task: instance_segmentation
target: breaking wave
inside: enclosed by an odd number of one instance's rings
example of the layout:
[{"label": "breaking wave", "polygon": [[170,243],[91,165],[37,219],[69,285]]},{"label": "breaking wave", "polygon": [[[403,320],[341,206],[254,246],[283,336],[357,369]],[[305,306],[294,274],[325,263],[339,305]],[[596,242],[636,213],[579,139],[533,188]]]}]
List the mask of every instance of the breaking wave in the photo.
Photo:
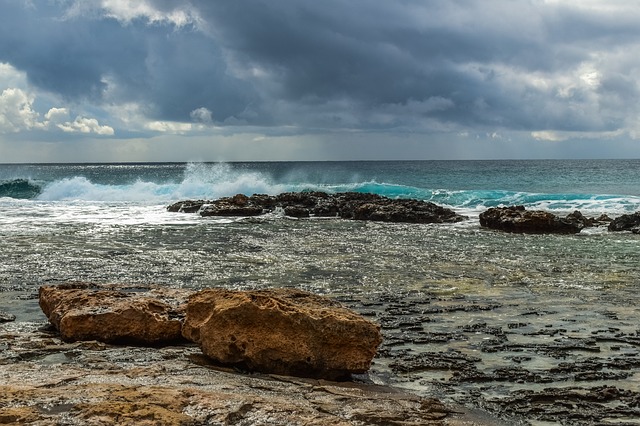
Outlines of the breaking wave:
[{"label": "breaking wave", "polygon": [[184,199],[213,199],[242,193],[248,195],[259,193],[272,195],[289,191],[323,191],[333,193],[350,191],[377,194],[393,198],[415,198],[450,207],[471,214],[492,207],[504,205],[523,205],[528,208],[563,211],[581,210],[585,213],[623,214],[640,210],[640,197],[628,195],[587,194],[573,193],[539,193],[478,189],[464,190],[436,189],[374,181],[359,181],[354,177],[352,182],[327,183],[316,177],[298,176],[294,179],[289,176],[277,178],[267,172],[235,168],[227,164],[206,164],[194,163],[185,166],[175,173],[162,176],[142,173],[118,181],[117,174],[105,167],[104,175],[85,176],[81,175],[56,179],[49,182],[20,178],[0,181],[0,198],[29,199],[44,201],[130,202],[145,204],[162,204]]},{"label": "breaking wave", "polygon": [[38,196],[42,192],[42,188],[38,183],[25,179],[14,179],[12,180],[0,181],[0,198],[30,199]]}]

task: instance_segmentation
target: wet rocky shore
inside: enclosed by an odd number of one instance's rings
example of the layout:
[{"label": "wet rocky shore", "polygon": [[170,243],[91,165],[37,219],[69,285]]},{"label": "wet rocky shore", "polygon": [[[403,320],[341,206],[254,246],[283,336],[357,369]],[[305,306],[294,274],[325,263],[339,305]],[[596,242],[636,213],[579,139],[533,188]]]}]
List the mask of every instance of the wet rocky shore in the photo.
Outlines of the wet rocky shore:
[{"label": "wet rocky shore", "polygon": [[571,296],[550,306],[518,305],[515,298],[512,303],[475,300],[464,297],[445,298],[434,295],[425,298],[421,293],[399,298],[390,296],[384,301],[372,302],[370,314],[381,322],[385,339],[379,357],[387,360],[389,369],[408,384],[416,381],[442,396],[448,395],[459,402],[485,409],[513,424],[543,424],[588,425],[600,424],[635,425],[640,417],[640,388],[628,385],[640,379],[640,330],[634,322],[625,320],[624,309],[594,310],[567,316],[566,310],[572,302]]},{"label": "wet rocky shore", "polygon": [[[520,305],[516,296],[510,304],[502,299],[439,295],[420,292],[393,293],[374,296],[340,297],[340,302],[380,324],[384,339],[370,372],[344,383],[247,372],[214,365],[194,345],[188,344],[148,348],[107,344],[94,341],[69,343],[62,341],[56,331],[44,321],[17,321],[0,324],[0,381],[0,423],[67,424],[205,424],[300,424],[337,425],[398,424],[478,425],[493,424],[633,425],[640,416],[640,389],[633,385],[640,377],[640,331],[635,323],[624,319],[624,309],[609,309],[566,315],[573,301],[569,295],[550,307],[543,304]],[[413,393],[419,383],[420,395]]]},{"label": "wet rocky shore", "polygon": [[[70,249],[67,233],[58,245],[30,257],[15,255],[12,285],[0,292],[0,424],[273,424],[364,425],[368,424],[509,425],[637,425],[640,415],[640,311],[637,306],[637,237],[640,215],[594,219],[575,214],[561,220],[559,230],[599,227],[629,232],[575,233],[557,236],[522,223],[559,225],[557,217],[510,207],[499,210],[513,229],[487,230],[453,216],[434,225],[390,224],[397,208],[383,200],[381,210],[371,204],[360,212],[378,212],[361,221],[337,220],[313,221],[284,220],[279,216],[242,219],[224,226],[205,220],[189,226],[139,227],[87,228],[86,233],[104,232],[91,257],[85,237],[62,261],[57,248]],[[62,340],[40,310],[33,283],[55,284],[80,275],[111,283],[125,276],[139,284],[158,279],[164,289],[187,285],[197,289],[211,282],[230,288],[266,289],[278,284],[325,294],[378,325],[383,338],[369,371],[342,382],[250,372],[212,364],[196,344],[186,343],[148,347]],[[276,204],[288,218],[317,214],[297,202],[288,211]],[[220,203],[236,208],[248,206],[250,197],[231,197]],[[204,211],[208,202],[196,202],[193,213]],[[340,215],[331,210],[325,218]],[[190,210],[183,203],[177,211]]]},{"label": "wet rocky shore", "polygon": [[0,323],[0,424],[69,425],[403,425],[478,426],[496,424],[497,419],[455,404],[445,404],[437,399],[421,396],[396,388],[378,384],[363,376],[340,382],[317,379],[248,372],[215,364],[195,345],[186,343],[148,347],[108,344],[94,340],[74,342],[62,341],[58,331],[44,321],[20,321]]}]

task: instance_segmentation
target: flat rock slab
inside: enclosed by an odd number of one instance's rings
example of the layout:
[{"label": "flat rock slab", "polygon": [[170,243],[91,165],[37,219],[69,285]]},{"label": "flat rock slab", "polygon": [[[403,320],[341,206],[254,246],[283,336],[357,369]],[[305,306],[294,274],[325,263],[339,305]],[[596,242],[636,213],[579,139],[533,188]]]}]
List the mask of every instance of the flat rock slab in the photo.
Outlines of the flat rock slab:
[{"label": "flat rock slab", "polygon": [[0,352],[0,424],[28,424],[38,426],[58,424],[107,425],[288,425],[292,426],[411,425],[474,426],[501,424],[491,419],[476,416],[458,407],[449,407],[434,399],[421,397],[387,387],[358,383],[341,383],[255,374],[245,375],[222,371],[191,361],[200,351],[195,345],[135,348],[92,342],[64,342],[55,334],[43,330],[42,324],[0,323],[0,342],[10,342],[9,348]]},{"label": "flat rock slab", "polygon": [[62,338],[67,341],[94,340],[105,342],[151,345],[171,343],[182,339],[181,331],[185,308],[184,303],[189,292],[173,289],[152,289],[142,292],[97,288],[87,284],[73,284],[69,285],[41,287],[39,291],[39,305],[53,326],[59,331]]},{"label": "flat rock slab", "polygon": [[211,289],[196,293],[189,299],[183,333],[184,337],[199,344],[204,354],[222,364],[241,365],[249,370],[307,377],[337,378],[367,371],[382,339],[378,325],[326,298],[302,291],[291,289],[282,289],[247,291],[231,291],[223,289]]}]

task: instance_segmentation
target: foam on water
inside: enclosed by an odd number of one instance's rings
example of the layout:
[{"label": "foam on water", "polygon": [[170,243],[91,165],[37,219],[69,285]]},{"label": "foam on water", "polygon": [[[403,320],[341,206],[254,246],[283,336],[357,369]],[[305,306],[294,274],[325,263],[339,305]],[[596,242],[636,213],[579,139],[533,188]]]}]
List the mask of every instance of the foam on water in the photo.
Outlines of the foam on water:
[{"label": "foam on water", "polygon": [[36,199],[43,201],[68,201],[72,200],[95,201],[124,201],[144,203],[163,203],[188,198],[211,199],[242,193],[250,195],[254,193],[275,193],[291,190],[289,186],[272,182],[270,178],[262,173],[237,171],[224,164],[210,165],[190,164],[186,167],[182,180],[157,182],[139,179],[129,183],[109,184],[96,183],[83,176],[78,176],[57,180],[46,185]]}]

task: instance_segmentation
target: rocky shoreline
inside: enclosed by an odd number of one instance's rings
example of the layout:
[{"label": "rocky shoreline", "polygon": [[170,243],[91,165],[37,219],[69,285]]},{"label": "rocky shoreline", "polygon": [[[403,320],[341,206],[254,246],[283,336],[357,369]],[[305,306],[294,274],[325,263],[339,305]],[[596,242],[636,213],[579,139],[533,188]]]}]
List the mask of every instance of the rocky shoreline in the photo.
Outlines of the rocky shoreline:
[{"label": "rocky shoreline", "polygon": [[[405,223],[456,223],[469,219],[452,210],[429,202],[412,199],[393,199],[373,194],[352,192],[332,194],[316,192],[294,192],[284,193],[274,196],[259,194],[248,196],[240,194],[215,200],[187,200],[179,201],[168,206],[166,211],[184,213],[196,213],[203,217],[214,216],[238,216],[249,217],[279,212],[286,216],[295,218],[328,217],[357,220]],[[563,217],[541,210],[528,210],[523,206],[491,207],[479,215],[480,225],[485,228],[515,233],[541,234],[545,233],[560,234],[575,234],[586,228],[606,226],[609,231],[629,231],[640,234],[640,212],[622,215],[614,220],[603,214],[598,217],[586,217],[578,210]]]},{"label": "rocky shoreline", "polygon": [[472,415],[461,413],[459,407],[446,406],[435,399],[422,398],[396,389],[359,382],[338,382],[259,374],[245,374],[209,365],[193,344],[152,348],[110,345],[93,341],[65,343],[49,328],[32,324],[0,329],[5,348],[0,359],[0,424],[67,425],[362,425],[378,424],[399,425],[484,425],[492,424],[470,419]]},{"label": "rocky shoreline", "polygon": [[[197,343],[174,342],[145,346],[64,339],[59,331],[45,322],[36,300],[26,298],[27,286],[18,298],[3,292],[0,301],[0,424],[222,424],[316,424],[321,425],[410,424],[467,425],[502,424],[482,411],[468,411],[471,406],[504,419],[505,424],[524,425],[535,421],[565,425],[602,424],[632,425],[640,414],[640,389],[637,385],[640,357],[636,307],[607,297],[617,291],[614,281],[603,293],[556,289],[551,296],[545,287],[533,298],[525,276],[505,274],[504,280],[522,280],[522,295],[516,283],[502,292],[500,281],[491,284],[489,293],[471,291],[463,285],[488,286],[482,273],[468,270],[465,280],[460,279],[457,260],[449,268],[437,269],[438,291],[395,288],[338,296],[335,300],[378,324],[384,338],[369,373],[340,382],[251,371],[241,363],[231,366],[211,362]],[[560,221],[581,223],[580,230],[593,225],[613,231],[639,232],[640,214],[615,218],[586,218],[576,212]],[[556,218],[518,207],[497,209],[507,221],[531,219],[531,223],[558,223]],[[389,228],[396,232],[405,231],[404,242],[417,227],[361,224],[375,232]],[[571,273],[573,265],[551,265],[559,280]],[[501,230],[512,233],[551,233],[535,228]],[[566,241],[562,238],[532,236],[522,240]],[[285,221],[304,231],[314,223]],[[473,229],[478,238],[497,233]],[[281,204],[266,212],[286,214]],[[442,236],[442,227],[421,227]],[[140,287],[129,289],[140,294],[154,289]],[[353,223],[332,221],[330,225],[349,226]],[[504,239],[521,241],[506,234]],[[167,317],[183,315],[172,311]],[[419,389],[421,396],[410,393]]]},{"label": "rocky shoreline", "polygon": [[[640,413],[640,390],[634,390],[633,379],[640,367],[640,342],[636,325],[624,319],[625,308],[609,305],[604,312],[595,299],[592,306],[583,306],[584,314],[566,314],[574,304],[573,298],[556,299],[552,308],[543,302],[519,304],[518,298],[500,299],[434,295],[419,292],[394,292],[374,296],[340,297],[338,301],[380,324],[384,338],[370,373],[342,382],[259,373],[213,364],[196,344],[186,343],[148,347],[108,344],[95,341],[65,342],[54,328],[37,317],[21,313],[37,307],[37,301],[21,301],[14,311],[18,320],[0,324],[0,424],[150,424],[366,425],[371,424],[407,425],[418,424],[451,425],[524,425],[535,420],[569,425],[610,424],[631,425]],[[413,389],[412,382],[431,390],[421,397],[399,389]],[[494,393],[498,388],[511,389],[507,397]],[[485,411],[468,411],[471,406]],[[505,420],[489,416],[487,411]]]},{"label": "rocky shoreline", "polygon": [[[497,424],[497,420],[483,414],[385,386],[376,385],[366,378],[337,382],[327,380],[243,371],[216,363],[202,353],[197,345],[187,342],[148,346],[111,344],[99,341],[103,336],[75,335],[70,330],[78,330],[79,322],[74,324],[82,315],[69,299],[84,303],[91,292],[97,299],[84,310],[106,318],[110,324],[100,323],[97,328],[120,330],[127,325],[108,313],[116,311],[123,320],[141,317],[118,304],[113,309],[113,289],[87,290],[86,286],[64,285],[57,291],[51,288],[41,289],[41,305],[56,327],[30,322],[9,322],[0,325],[0,341],[4,347],[0,359],[0,424],[175,425],[433,425],[467,426]],[[138,304],[146,296],[132,295],[128,305]],[[77,316],[70,322],[65,320],[67,315]],[[99,309],[96,301],[101,299],[103,309]],[[77,289],[84,292],[79,299]],[[161,295],[167,289],[159,289]]]},{"label": "rocky shoreline", "polygon": [[423,223],[453,223],[463,221],[467,217],[456,214],[453,210],[428,202],[410,199],[392,199],[374,194],[353,192],[332,194],[321,192],[291,192],[272,196],[261,194],[255,194],[249,197],[243,194],[212,200],[189,200],[177,202],[167,207],[169,212],[196,213],[202,216],[256,216],[279,211],[286,216],[300,218],[313,217],[338,217],[344,219],[364,220],[388,222]]}]

